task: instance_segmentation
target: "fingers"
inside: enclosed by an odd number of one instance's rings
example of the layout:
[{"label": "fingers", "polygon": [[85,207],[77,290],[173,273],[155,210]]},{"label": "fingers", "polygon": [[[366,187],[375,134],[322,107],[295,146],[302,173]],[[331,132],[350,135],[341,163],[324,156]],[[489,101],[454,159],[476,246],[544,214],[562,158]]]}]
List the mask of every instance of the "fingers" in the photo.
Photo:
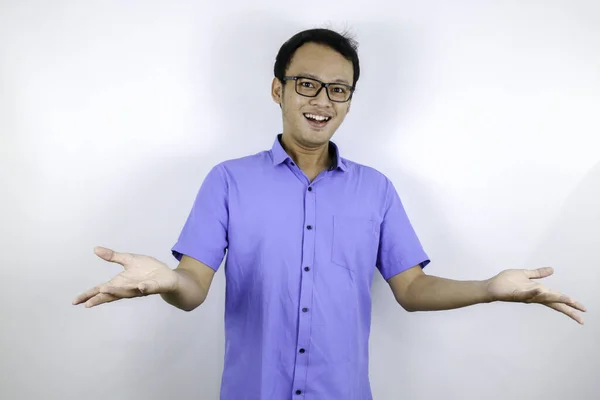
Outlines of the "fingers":
[{"label": "fingers", "polygon": [[135,284],[116,286],[109,286],[106,284],[92,288],[76,297],[73,301],[73,305],[77,305],[85,302],[85,307],[88,308],[102,304],[115,301],[121,299],[138,297],[147,295]]},{"label": "fingers", "polygon": [[114,250],[99,246],[94,248],[94,253],[101,258],[106,261],[117,263],[123,265],[127,264],[131,261],[132,255],[128,253],[119,253],[114,251]]},{"label": "fingers", "polygon": [[[86,291],[77,296],[72,302],[73,306],[86,302],[85,306],[89,307],[123,298],[135,297],[142,294],[135,284],[130,287],[123,285],[116,287],[111,287],[112,293],[107,290],[109,283],[97,286]],[[134,255],[129,253],[120,253],[108,248],[98,246],[94,248],[94,253],[99,257],[106,261],[120,264],[127,270],[129,265],[132,263]]]},{"label": "fingers", "polygon": [[514,292],[513,297],[514,301],[529,303],[538,303],[546,305],[554,303],[564,304],[564,305],[583,312],[587,311],[586,307],[582,304],[566,295],[548,289],[541,285],[539,285],[532,289],[520,292]]},{"label": "fingers", "polygon": [[572,308],[562,303],[551,303],[547,304],[544,304],[547,306],[566,315],[575,321],[582,325],[584,324],[582,317]]},{"label": "fingers", "polygon": [[88,307],[98,305],[107,302],[125,298],[131,298],[147,295],[147,287],[143,287],[140,289],[137,284],[129,284],[117,286],[107,283],[105,284],[99,285],[84,292],[77,296],[72,302],[73,305],[77,305],[85,302],[85,306]]},{"label": "fingers", "polygon": [[550,291],[540,294],[538,299],[534,299],[534,301],[539,302],[546,304],[553,303],[557,303],[564,304],[570,307],[583,312],[587,311],[584,305],[565,295],[557,292]]},{"label": "fingers", "polygon": [[138,297],[144,294],[142,292],[136,284],[130,284],[132,285],[115,286],[111,286],[107,285],[100,287],[99,292],[103,294],[107,294],[119,298],[129,298]]},{"label": "fingers", "polygon": [[87,301],[86,301],[84,307],[89,308],[97,306],[101,304],[112,302],[117,300],[120,298],[104,293],[99,293]]},{"label": "fingers", "polygon": [[532,270],[525,270],[525,272],[528,278],[533,279],[539,279],[547,277],[553,274],[555,270],[551,267],[542,267],[544,268],[540,268]]},{"label": "fingers", "polygon": [[72,302],[73,305],[77,305],[82,303],[85,302],[99,293],[98,287],[94,287],[82,293],[75,298]]},{"label": "fingers", "polygon": [[[580,311],[585,312],[587,311],[584,305],[565,295],[554,291],[549,290],[542,285],[538,285],[535,289],[520,294],[527,299],[528,302],[533,302],[542,303],[548,305],[548,303],[558,303],[566,305]],[[531,279],[537,279],[544,278],[553,274],[555,270],[551,267],[544,267],[532,270],[525,270],[526,276]]]}]

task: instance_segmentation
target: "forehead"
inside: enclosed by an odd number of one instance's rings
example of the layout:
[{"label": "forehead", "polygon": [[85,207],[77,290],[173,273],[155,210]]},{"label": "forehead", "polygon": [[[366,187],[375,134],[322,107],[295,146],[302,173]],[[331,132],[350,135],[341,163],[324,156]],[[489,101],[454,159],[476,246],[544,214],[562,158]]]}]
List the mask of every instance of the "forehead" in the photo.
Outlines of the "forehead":
[{"label": "forehead", "polygon": [[304,75],[311,76],[326,82],[340,82],[352,85],[353,81],[353,67],[352,62],[343,57],[340,53],[326,46],[313,43],[307,43],[297,49],[292,59],[289,67],[286,73],[288,75]]}]

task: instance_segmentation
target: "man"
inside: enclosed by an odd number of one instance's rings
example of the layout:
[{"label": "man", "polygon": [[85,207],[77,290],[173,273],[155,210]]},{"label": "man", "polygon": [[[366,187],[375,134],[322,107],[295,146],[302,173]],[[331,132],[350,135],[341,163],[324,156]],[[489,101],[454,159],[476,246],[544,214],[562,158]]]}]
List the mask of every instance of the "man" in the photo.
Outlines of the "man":
[{"label": "man", "polygon": [[214,275],[227,253],[225,326],[226,330],[225,361],[220,398],[227,400],[256,399],[364,400],[372,398],[368,374],[368,343],[371,313],[370,287],[376,267],[389,284],[398,303],[408,311],[443,310],[496,301],[534,302],[543,304],[583,323],[575,310],[586,311],[581,304],[534,281],[552,274],[552,269],[507,270],[485,281],[457,281],[426,275],[422,269],[430,262],[413,229],[393,184],[380,172],[341,157],[337,146],[329,141],[349,111],[360,70],[355,42],[331,30],[313,29],[295,35],[281,47],[275,63],[271,97],[282,109],[283,129],[270,150],[217,164],[206,176],[172,254],[180,261],[175,271],[152,257],[115,252],[105,248],[94,249],[102,259],[123,265],[126,271],[78,296],[73,302],[91,307],[124,298],[160,294],[166,302],[189,312],[204,302]]}]

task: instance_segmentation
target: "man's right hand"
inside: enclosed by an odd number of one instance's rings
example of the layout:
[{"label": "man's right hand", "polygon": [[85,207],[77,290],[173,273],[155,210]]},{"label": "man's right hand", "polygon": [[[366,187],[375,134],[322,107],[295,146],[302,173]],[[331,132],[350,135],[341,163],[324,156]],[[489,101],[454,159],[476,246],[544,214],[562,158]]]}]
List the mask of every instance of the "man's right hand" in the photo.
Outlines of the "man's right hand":
[{"label": "man's right hand", "polygon": [[125,298],[131,298],[144,296],[152,294],[168,294],[176,291],[179,283],[178,274],[164,263],[152,257],[127,253],[119,253],[103,247],[96,247],[94,251],[96,255],[107,261],[117,263],[124,267],[124,271],[117,275],[109,281],[94,287],[79,295],[73,300],[73,304],[77,305],[85,302],[85,307],[87,308]]}]

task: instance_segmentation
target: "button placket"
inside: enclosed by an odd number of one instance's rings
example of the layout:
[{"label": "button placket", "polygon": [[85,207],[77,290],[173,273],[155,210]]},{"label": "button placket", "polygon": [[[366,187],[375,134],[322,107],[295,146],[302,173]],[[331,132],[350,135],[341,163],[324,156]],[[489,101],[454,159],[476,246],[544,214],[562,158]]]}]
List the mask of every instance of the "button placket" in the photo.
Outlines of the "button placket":
[{"label": "button placket", "polygon": [[311,183],[305,190],[305,210],[304,208],[305,232],[302,247],[302,270],[299,305],[298,311],[302,314],[302,318],[299,319],[295,367],[293,385],[295,395],[302,395],[306,390],[306,379],[309,359],[308,354],[310,341],[311,323],[311,313],[308,312],[311,306],[313,286],[313,280],[312,267],[314,260],[317,228],[316,223],[316,191]]}]

